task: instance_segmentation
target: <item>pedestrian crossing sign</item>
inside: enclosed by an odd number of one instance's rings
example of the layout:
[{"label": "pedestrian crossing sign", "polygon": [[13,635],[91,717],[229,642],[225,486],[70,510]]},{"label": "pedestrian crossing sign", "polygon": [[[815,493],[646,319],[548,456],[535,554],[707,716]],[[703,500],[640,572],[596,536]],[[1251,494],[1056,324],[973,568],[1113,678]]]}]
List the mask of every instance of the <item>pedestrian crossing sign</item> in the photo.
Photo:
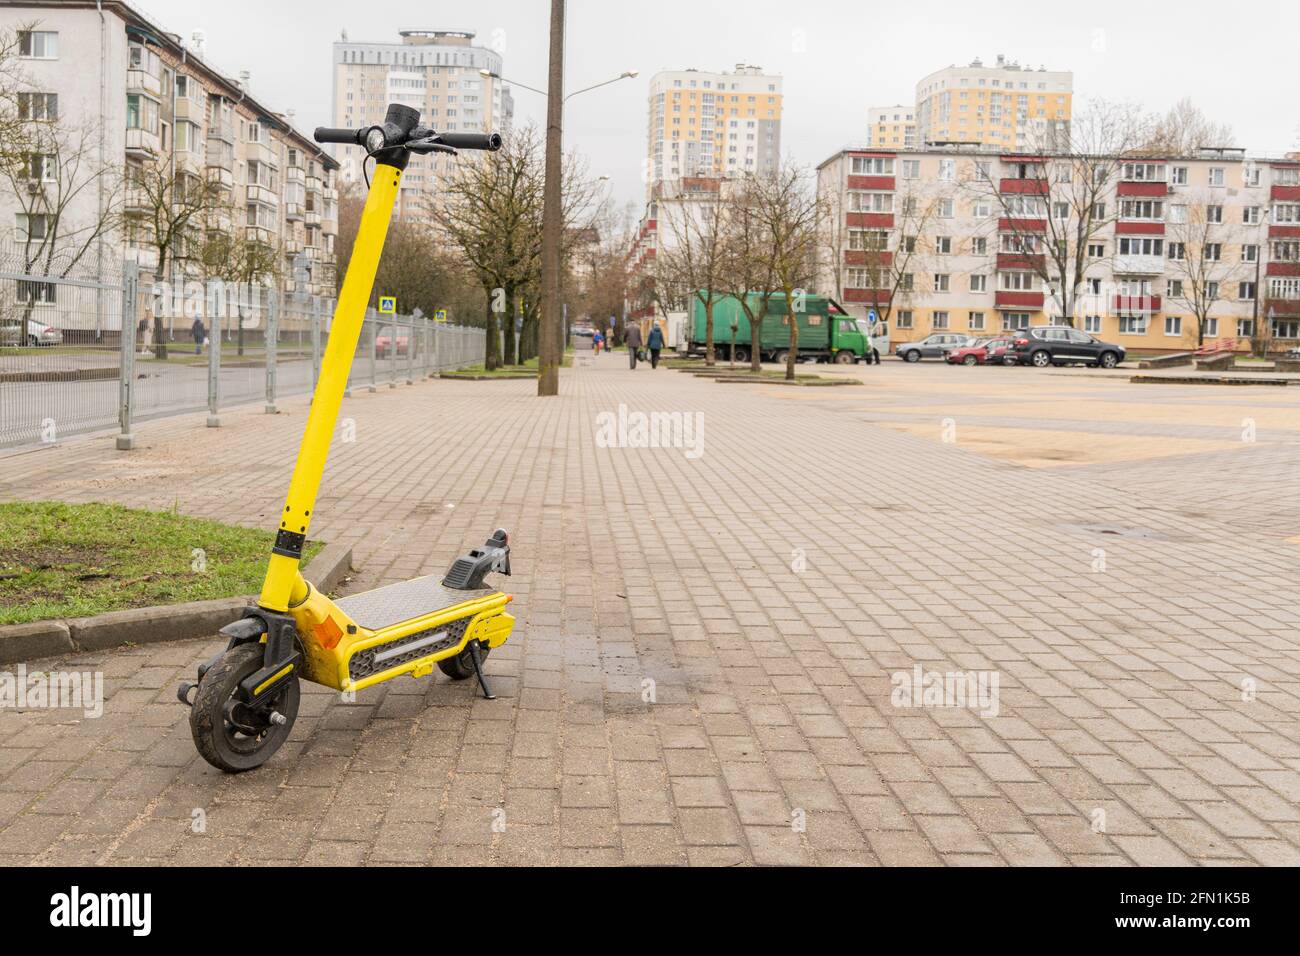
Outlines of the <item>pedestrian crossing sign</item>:
[{"label": "pedestrian crossing sign", "polygon": [[447,321],[447,310],[443,309],[435,311],[435,317],[436,321],[443,322]]},{"label": "pedestrian crossing sign", "polygon": [[396,314],[396,300],[395,296],[379,296],[379,312],[383,314]]}]

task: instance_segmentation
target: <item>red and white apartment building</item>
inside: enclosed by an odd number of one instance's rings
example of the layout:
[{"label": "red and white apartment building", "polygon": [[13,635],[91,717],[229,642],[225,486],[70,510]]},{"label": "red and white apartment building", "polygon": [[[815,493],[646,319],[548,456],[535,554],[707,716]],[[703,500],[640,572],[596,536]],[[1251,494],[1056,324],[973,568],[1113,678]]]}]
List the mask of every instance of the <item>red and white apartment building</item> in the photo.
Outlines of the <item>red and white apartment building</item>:
[{"label": "red and white apartment building", "polygon": [[[1059,320],[1063,310],[1058,294],[1035,263],[1049,237],[1063,234],[1047,217],[1069,222],[1069,181],[1082,163],[991,151],[986,147],[936,145],[912,150],[844,149],[824,161],[817,169],[818,193],[831,210],[817,286],[860,315],[890,303],[890,330],[895,343],[917,340],[939,330],[989,335]],[[1133,349],[1173,352],[1197,347],[1200,313],[1207,317],[1204,340],[1236,339],[1235,348],[1247,350],[1258,333],[1276,351],[1300,342],[1300,153],[1281,159],[1252,159],[1239,150],[1218,149],[1183,158],[1115,160],[1097,201],[1094,232],[1086,239],[1085,285],[1073,307],[1075,326]]]}]

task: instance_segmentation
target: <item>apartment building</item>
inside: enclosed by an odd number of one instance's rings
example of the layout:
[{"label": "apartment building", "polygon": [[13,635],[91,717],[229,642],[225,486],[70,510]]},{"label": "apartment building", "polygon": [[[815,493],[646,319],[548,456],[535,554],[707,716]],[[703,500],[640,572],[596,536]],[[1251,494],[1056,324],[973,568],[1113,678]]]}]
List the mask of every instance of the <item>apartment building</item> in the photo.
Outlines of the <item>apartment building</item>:
[{"label": "apartment building", "polygon": [[[0,221],[10,227],[18,243],[57,226],[70,244],[93,223],[112,222],[85,259],[107,276],[117,275],[123,258],[134,259],[142,268],[142,281],[165,280],[177,285],[195,276],[194,245],[201,237],[197,224],[168,249],[167,264],[159,275],[159,252],[153,232],[153,210],[140,184],[146,168],[183,188],[188,176],[219,182],[222,201],[203,217],[205,228],[244,229],[247,237],[281,251],[285,291],[331,296],[335,288],[334,239],[337,229],[336,162],[293,126],[290,114],[278,113],[252,96],[247,74],[232,80],[206,60],[198,38],[189,44],[129,4],[115,0],[0,2],[0,29],[18,32],[19,112],[32,119],[49,121],[63,148],[79,150],[75,164],[67,152],[42,158],[39,179],[48,186],[43,195],[64,197],[57,224],[25,198],[0,191]],[[58,322],[96,321],[93,316],[59,315]]]},{"label": "apartment building", "polygon": [[[333,44],[333,127],[356,127],[382,121],[389,103],[401,103],[419,110],[424,124],[441,131],[507,132],[512,124],[514,105],[510,90],[502,76],[503,58],[496,50],[474,44],[474,32],[449,30],[404,30],[396,42],[350,42],[345,38]],[[402,179],[397,216],[415,214],[437,194],[437,182],[447,173],[449,158],[442,153],[413,157]],[[344,182],[360,182],[362,157],[353,149],[339,152]]]},{"label": "apartment building", "polygon": [[779,166],[782,110],[782,77],[765,73],[757,66],[738,64],[732,72],[711,73],[693,69],[659,72],[650,80],[648,102],[647,199],[652,198],[656,185],[686,177],[735,177],[745,174],[761,175],[774,173]]},{"label": "apartment building", "polygon": [[886,149],[909,149],[916,146],[916,131],[915,108],[907,105],[897,104],[892,106],[882,107],[873,107],[868,110],[867,146]]},{"label": "apartment building", "polygon": [[988,145],[1002,149],[1043,149],[1056,142],[1065,142],[1072,114],[1073,72],[1027,68],[999,54],[993,66],[985,65],[978,57],[966,66],[952,66],[933,72],[916,84],[915,107],[917,145],[959,143]]},{"label": "apartment building", "polygon": [[[818,167],[818,191],[830,209],[818,284],[859,315],[889,307],[894,342],[914,341],[936,331],[993,334],[1056,321],[1067,311],[1056,270],[1045,253],[1081,219],[1075,196],[1088,197],[1082,285],[1069,310],[1077,327],[1134,350],[1177,351],[1196,347],[1199,340],[1235,338],[1243,351],[1259,336],[1274,349],[1300,341],[1300,154],[1278,159],[1252,158],[1237,150],[1204,151],[1191,157],[1101,159],[1030,155],[987,148],[932,147],[914,150],[844,149]],[[1089,167],[1102,182],[1093,194],[1078,189],[1078,176]]]}]

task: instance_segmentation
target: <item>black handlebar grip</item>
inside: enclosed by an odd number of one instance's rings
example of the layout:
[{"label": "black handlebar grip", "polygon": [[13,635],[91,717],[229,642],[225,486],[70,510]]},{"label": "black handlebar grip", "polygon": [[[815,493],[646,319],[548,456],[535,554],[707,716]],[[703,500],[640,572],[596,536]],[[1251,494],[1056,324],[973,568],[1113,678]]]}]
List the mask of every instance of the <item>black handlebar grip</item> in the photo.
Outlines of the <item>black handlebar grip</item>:
[{"label": "black handlebar grip", "polygon": [[361,130],[318,127],[314,132],[313,137],[317,143],[336,143],[352,145],[359,145]]},{"label": "black handlebar grip", "polygon": [[502,137],[497,133],[488,134],[445,132],[438,134],[438,141],[447,146],[458,149],[496,151],[502,147]]}]

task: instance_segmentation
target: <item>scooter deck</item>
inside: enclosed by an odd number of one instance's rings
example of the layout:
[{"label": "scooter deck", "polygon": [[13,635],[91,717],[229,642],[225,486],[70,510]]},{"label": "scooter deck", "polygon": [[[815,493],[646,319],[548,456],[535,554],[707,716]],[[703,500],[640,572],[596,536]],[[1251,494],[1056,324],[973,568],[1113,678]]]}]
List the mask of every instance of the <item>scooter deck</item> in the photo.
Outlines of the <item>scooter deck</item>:
[{"label": "scooter deck", "polygon": [[494,588],[482,588],[471,590],[458,590],[443,587],[440,582],[442,575],[431,575],[386,586],[336,600],[336,606],[360,626],[375,631],[433,613],[495,593]]}]

